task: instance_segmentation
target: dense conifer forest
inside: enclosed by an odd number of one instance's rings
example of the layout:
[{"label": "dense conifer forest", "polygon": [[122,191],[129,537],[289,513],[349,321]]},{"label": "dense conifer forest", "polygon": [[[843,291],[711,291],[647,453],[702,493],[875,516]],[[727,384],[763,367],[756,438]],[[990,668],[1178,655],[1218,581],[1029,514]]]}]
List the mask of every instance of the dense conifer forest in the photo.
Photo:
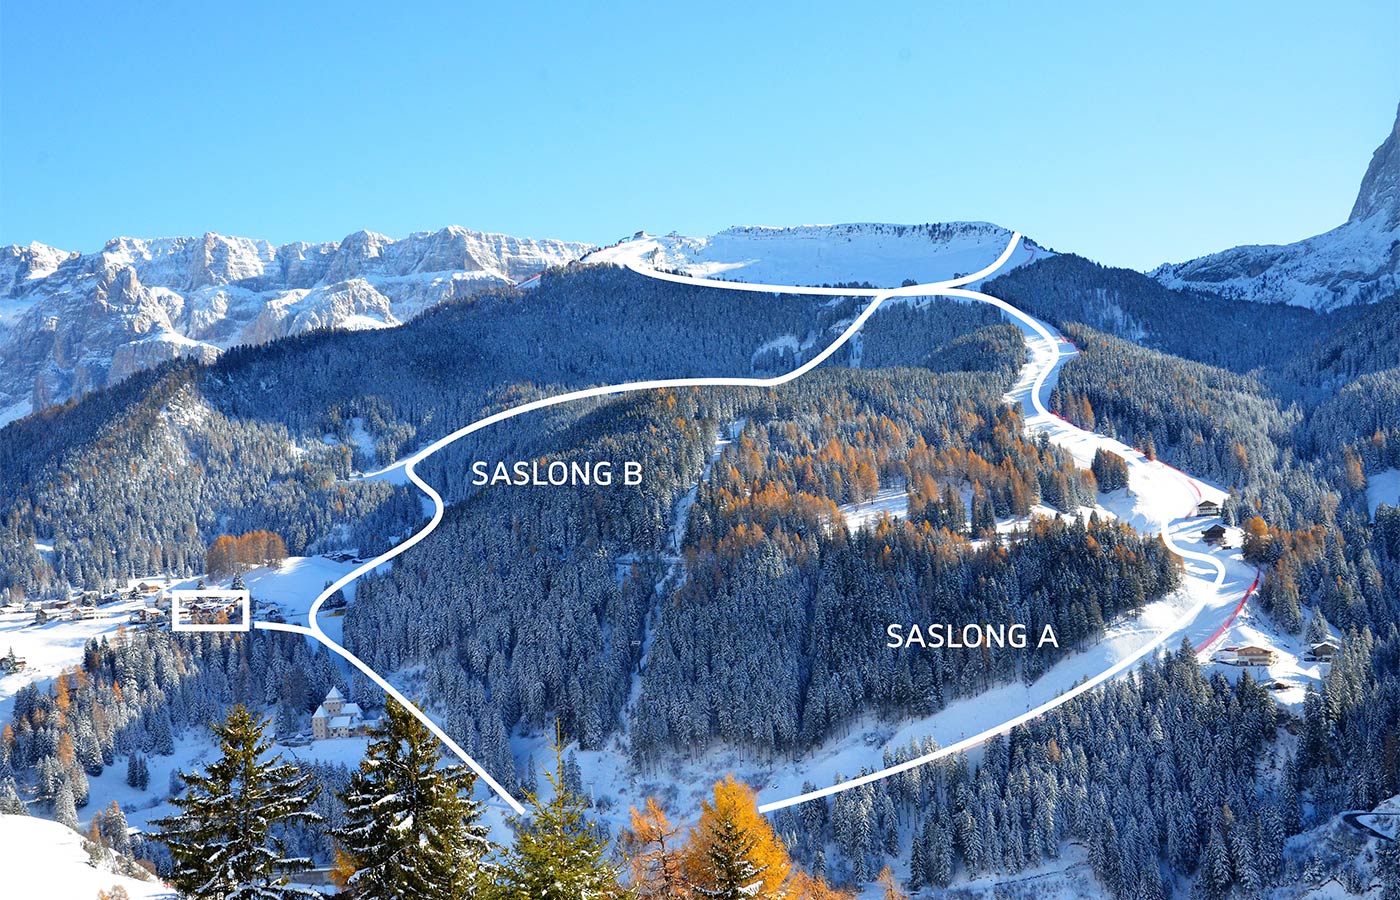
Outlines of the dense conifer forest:
[{"label": "dense conifer forest", "polygon": [[[466,438],[420,467],[449,504],[441,528],[390,568],[359,582],[343,619],[345,646],[415,695],[488,770],[526,794],[555,777],[562,788],[531,793],[536,818],[509,848],[460,850],[483,896],[521,896],[561,853],[579,861],[569,876],[604,897],[627,881],[645,897],[725,896],[769,871],[771,896],[822,898],[888,876],[922,898],[965,876],[1017,872],[1078,852],[1114,898],[1255,897],[1323,871],[1360,880],[1354,859],[1285,849],[1290,837],[1400,792],[1400,511],[1368,503],[1367,483],[1400,464],[1400,370],[1394,348],[1397,299],[1329,315],[1167,290],[1144,276],[1061,255],[1011,272],[986,289],[1062,327],[1082,352],[1061,370],[1052,405],[1078,426],[1114,436],[1228,490],[1222,520],[1243,530],[1245,557],[1265,573],[1255,607],[1281,635],[1337,638],[1342,648],[1297,715],[1278,709],[1266,684],[1205,671],[1188,647],[1159,658],[974,752],[761,820],[748,787],[722,781],[689,833],[669,823],[694,811],[641,803],[626,834],[605,834],[566,753],[542,773],[512,754],[511,739],[553,731],[581,752],[619,745],[639,775],[728,747],[766,765],[847,736],[862,714],[897,722],[1012,681],[1032,682],[1058,659],[1095,643],[1107,624],[1176,589],[1182,571],[1159,541],[1091,513],[1100,493],[1124,488],[1127,472],[1111,458],[1081,470],[1065,452],[1026,435],[1020,413],[1003,402],[1026,351],[1020,334],[984,307],[943,300],[891,303],[829,366],[777,390],[695,389],[650,392],[557,407]],[[577,387],[642,378],[786,372],[831,341],[861,302],[731,294],[655,282],[612,267],[551,272],[534,291],[502,290],[445,305],[400,328],[354,334],[318,333],[230,353],[209,367],[175,363],[0,429],[0,587],[12,601],[111,587],[130,577],[236,573],[249,560],[346,550],[370,556],[423,524],[416,491],[358,477],[496,409]],[[242,705],[256,715],[237,727],[292,736],[332,686],[379,710],[385,698],[298,635],[175,635],[154,628],[89,643],[79,666],[19,693],[0,740],[0,811],[32,810],[74,825],[93,816],[88,780],[113,766],[149,787],[148,764]],[[353,830],[373,827],[372,774],[324,764],[288,795],[298,813],[267,828],[281,855],[357,872]],[[1054,626],[1058,649],[947,655],[884,647],[886,623],[1013,621]],[[576,488],[473,486],[470,462],[545,458],[642,462],[642,485]],[[477,810],[445,799],[473,785],[423,787],[447,833],[474,841]],[[96,821],[115,847],[170,871],[183,864],[156,840],[123,843],[109,811]],[[905,514],[849,526],[846,513],[878,496],[900,498]],[[425,760],[437,753],[403,721],[394,736]]]}]

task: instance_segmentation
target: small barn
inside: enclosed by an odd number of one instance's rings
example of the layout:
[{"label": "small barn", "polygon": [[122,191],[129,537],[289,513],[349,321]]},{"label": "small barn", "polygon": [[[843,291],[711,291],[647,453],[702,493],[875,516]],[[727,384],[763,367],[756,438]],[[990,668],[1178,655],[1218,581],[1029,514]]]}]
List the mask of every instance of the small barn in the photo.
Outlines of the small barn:
[{"label": "small barn", "polygon": [[1223,525],[1216,523],[1204,531],[1201,538],[1208,544],[1214,546],[1223,546],[1227,531]]}]

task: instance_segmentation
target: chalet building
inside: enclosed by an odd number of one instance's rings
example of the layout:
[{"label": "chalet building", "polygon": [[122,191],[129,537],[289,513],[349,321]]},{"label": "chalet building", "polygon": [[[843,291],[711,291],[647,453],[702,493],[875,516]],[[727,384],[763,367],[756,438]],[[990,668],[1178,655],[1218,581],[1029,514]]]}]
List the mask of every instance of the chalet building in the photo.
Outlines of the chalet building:
[{"label": "chalet building", "polygon": [[133,620],[139,623],[146,624],[156,624],[166,621],[167,615],[165,610],[155,607],[144,607],[135,611],[133,615]]},{"label": "chalet building", "polygon": [[1277,652],[1270,648],[1250,645],[1237,648],[1235,652],[1235,660],[1237,665],[1246,666],[1267,666],[1275,664],[1278,660],[1279,656]]},{"label": "chalet building", "polygon": [[1195,516],[1217,516],[1221,514],[1221,507],[1219,503],[1208,500],[1204,500],[1197,505],[1195,512]]},{"label": "chalet building", "polygon": [[1214,546],[1223,546],[1227,530],[1225,527],[1218,523],[1216,523],[1203,532],[1202,537],[1205,543]]},{"label": "chalet building", "polygon": [[1335,642],[1329,639],[1310,645],[1308,661],[1327,662],[1331,662],[1336,654],[1340,649],[1339,645]]},{"label": "chalet building", "polygon": [[345,701],[343,696],[337,688],[332,687],[323,702],[312,715],[312,728],[313,740],[321,740],[350,737],[365,734],[374,723],[365,719],[358,704]]}]

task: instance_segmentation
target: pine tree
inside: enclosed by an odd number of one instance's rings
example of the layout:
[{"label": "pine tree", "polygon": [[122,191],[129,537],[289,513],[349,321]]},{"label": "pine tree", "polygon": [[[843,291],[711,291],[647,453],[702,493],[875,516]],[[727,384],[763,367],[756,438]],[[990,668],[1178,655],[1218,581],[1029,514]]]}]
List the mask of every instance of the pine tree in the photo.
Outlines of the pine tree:
[{"label": "pine tree", "polygon": [[126,777],[126,782],[130,787],[145,791],[149,783],[149,770],[146,758],[143,754],[134,752],[129,756]]},{"label": "pine tree", "polygon": [[477,777],[463,766],[439,767],[440,747],[433,733],[400,704],[390,701],[383,723],[370,731],[371,740],[364,759],[340,798],[345,802],[346,825],[332,833],[339,843],[337,873],[349,899],[411,898],[425,900],[467,900],[483,895],[483,860],[489,848],[485,827],[478,824],[483,807],[470,797]]},{"label": "pine tree", "polygon": [[1099,448],[1096,452],[1091,465],[1091,469],[1097,481],[1100,492],[1110,493],[1128,486],[1129,475],[1127,465],[1123,458],[1114,453],[1103,448]]},{"label": "pine tree", "polygon": [[319,894],[285,884],[283,873],[309,869],[309,859],[286,857],[284,844],[270,834],[277,824],[320,821],[320,816],[307,810],[318,791],[308,786],[313,776],[299,773],[295,766],[282,762],[280,755],[267,760],[261,759],[272,744],[262,738],[265,725],[241,705],[233,707],[225,721],[211,728],[220,743],[220,756],[202,773],[181,774],[188,788],[184,796],[171,799],[181,813],[152,823],[162,830],[159,840],[169,847],[172,859],[171,882],[183,892],[204,900],[275,900],[288,897],[317,898]]},{"label": "pine tree", "polygon": [[785,848],[768,821],[759,814],[753,790],[730,777],[714,785],[713,800],[704,803],[700,820],[685,848],[683,868],[697,895],[715,900],[736,900],[740,898],[767,900],[784,897],[792,865]]},{"label": "pine tree", "polygon": [[128,832],[128,823],[117,801],[112,801],[106,813],[99,812],[94,815],[93,827],[97,830],[103,844],[119,854],[126,856],[131,855],[131,841]]},{"label": "pine tree", "polygon": [[545,774],[553,795],[546,803],[535,791],[525,795],[531,811],[527,821],[516,822],[516,840],[501,866],[495,895],[502,900],[604,900],[628,896],[619,884],[619,869],[608,860],[607,844],[585,818],[586,800],[566,788],[562,735],[554,741],[555,767]]},{"label": "pine tree", "polygon": [[65,778],[59,787],[54,800],[54,820],[76,831],[79,826],[73,789]]},{"label": "pine tree", "polygon": [[714,900],[743,900],[758,895],[765,885],[768,867],[755,862],[751,855],[757,840],[742,830],[737,822],[731,816],[719,816],[710,826],[709,845],[706,851],[705,885],[696,888],[699,895]]},{"label": "pine tree", "polygon": [[1378,864],[1377,868],[1380,875],[1381,891],[1380,900],[1400,900],[1400,843],[1392,841],[1382,846],[1378,855]]}]

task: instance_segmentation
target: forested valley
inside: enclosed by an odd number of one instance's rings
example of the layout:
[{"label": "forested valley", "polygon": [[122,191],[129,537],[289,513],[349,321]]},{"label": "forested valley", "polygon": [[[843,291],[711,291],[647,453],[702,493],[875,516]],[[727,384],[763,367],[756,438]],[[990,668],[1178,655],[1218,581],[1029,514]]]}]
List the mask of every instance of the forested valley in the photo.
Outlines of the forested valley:
[{"label": "forested valley", "polygon": [[[515,757],[511,739],[558,730],[580,753],[621,746],[639,776],[723,746],[770,764],[845,737],[863,714],[900,722],[1011,681],[1032,681],[1057,660],[1097,642],[1107,624],[1176,589],[1182,571],[1160,542],[1091,512],[1103,483],[1046,441],[1027,437],[1020,414],[1003,401],[1026,352],[1020,334],[980,304],[893,302],[828,367],[779,389],[685,388],[570,404],[481,431],[427,460],[418,471],[449,503],[441,528],[388,569],[361,581],[344,617],[345,646],[414,695],[491,773],[521,792],[540,788],[538,761]],[[1338,634],[1344,649],[1297,716],[1277,709],[1265,685],[1206,671],[1184,647],[969,754],[775,815],[770,836],[747,818],[753,798],[736,785],[711,798],[768,850],[749,864],[794,864],[822,882],[783,882],[805,897],[873,881],[887,865],[915,896],[932,896],[961,876],[1021,872],[1080,847],[1099,882],[1116,898],[1257,897],[1316,868],[1361,877],[1351,860],[1285,851],[1288,840],[1335,815],[1400,793],[1400,511],[1368,508],[1367,480],[1400,465],[1400,373],[1394,353],[1396,300],[1327,316],[1168,290],[1140,275],[1055,256],[995,280],[985,289],[1059,325],[1083,352],[1062,369],[1052,406],[1075,424],[1113,436],[1228,489],[1222,520],[1246,532],[1245,556],[1264,572],[1257,608],[1286,635]],[[417,491],[358,477],[494,410],[567,389],[639,378],[782,373],[820,350],[861,303],[707,291],[647,280],[618,268],[588,267],[550,273],[534,291],[500,291],[437,308],[401,328],[352,334],[318,333],[232,353],[207,368],[177,362],[0,430],[0,587],[10,599],[49,596],[150,575],[201,573],[220,535],[274,533],[292,555],[381,551],[423,523]],[[137,785],[144,766],[241,704],[270,719],[269,737],[297,732],[331,686],[379,710],[383,694],[296,635],[188,636],[143,629],[89,644],[77,669],[19,695],[0,743],[0,810],[30,807],[73,825],[89,815],[87,779],[116,765]],[[947,655],[885,648],[887,622],[1019,621],[1055,627],[1058,650]],[[616,839],[638,884],[662,882],[686,863],[650,846],[665,819],[645,807],[627,835],[578,824],[609,802],[563,753],[557,764],[575,833]],[[545,458],[569,461],[640,460],[647,475],[640,487],[473,487],[470,461]],[[316,766],[309,805],[324,821],[279,824],[288,852],[333,865],[354,802],[350,769]],[[906,515],[849,528],[845,511],[892,491],[908,502]],[[171,867],[164,844],[117,848]],[[1030,519],[1037,505],[1064,514]]]}]

